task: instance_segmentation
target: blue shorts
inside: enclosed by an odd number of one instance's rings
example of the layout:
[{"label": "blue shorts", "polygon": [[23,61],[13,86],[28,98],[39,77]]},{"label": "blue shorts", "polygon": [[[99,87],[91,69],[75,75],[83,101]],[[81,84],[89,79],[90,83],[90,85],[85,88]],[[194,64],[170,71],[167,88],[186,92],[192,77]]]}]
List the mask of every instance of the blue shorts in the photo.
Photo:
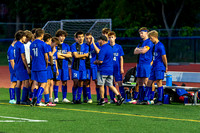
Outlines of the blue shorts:
[{"label": "blue shorts", "polygon": [[87,74],[87,79],[90,80],[92,76],[92,80],[96,80],[97,78],[97,68],[91,68],[86,70]]},{"label": "blue shorts", "polygon": [[65,81],[70,80],[70,78],[68,69],[58,69],[59,73],[59,74],[60,75],[56,76],[56,80],[58,81],[62,80],[60,81]]},{"label": "blue shorts", "polygon": [[53,79],[53,73],[51,69],[51,66],[48,66],[47,71],[47,79]]},{"label": "blue shorts", "polygon": [[33,79],[39,83],[46,83],[47,81],[47,70],[43,70],[45,71],[32,71],[31,77],[32,81]]},{"label": "blue shorts", "polygon": [[10,73],[10,78],[11,82],[16,82],[17,80],[16,74],[14,73]]},{"label": "blue shorts", "polygon": [[16,69],[16,74],[17,80],[21,81],[28,80],[29,80],[29,75],[27,71],[28,70],[18,71]]},{"label": "blue shorts", "polygon": [[151,71],[149,80],[153,80],[154,81],[159,80],[163,80],[164,79],[164,75],[165,71],[163,70],[155,70],[151,69],[153,70]]},{"label": "blue shorts", "polygon": [[116,83],[118,81],[122,81],[122,73],[121,75],[120,71],[116,72],[114,72],[113,76],[114,76]]},{"label": "blue shorts", "polygon": [[88,72],[84,71],[79,71],[72,69],[71,68],[72,72],[72,79],[85,80],[87,79],[87,74],[86,73]]},{"label": "blue shorts", "polygon": [[151,70],[151,65],[149,64],[139,64],[141,65],[137,65],[136,70],[136,77],[141,78],[149,78]]}]

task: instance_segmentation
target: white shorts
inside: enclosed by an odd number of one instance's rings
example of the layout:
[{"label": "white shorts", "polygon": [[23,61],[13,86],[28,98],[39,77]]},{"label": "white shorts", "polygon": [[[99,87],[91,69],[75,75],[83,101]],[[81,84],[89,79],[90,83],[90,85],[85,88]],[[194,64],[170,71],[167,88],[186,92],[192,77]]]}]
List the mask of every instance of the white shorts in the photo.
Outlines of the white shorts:
[{"label": "white shorts", "polygon": [[113,86],[113,75],[101,75],[99,71],[97,73],[97,85],[104,86],[104,85],[109,86]]}]

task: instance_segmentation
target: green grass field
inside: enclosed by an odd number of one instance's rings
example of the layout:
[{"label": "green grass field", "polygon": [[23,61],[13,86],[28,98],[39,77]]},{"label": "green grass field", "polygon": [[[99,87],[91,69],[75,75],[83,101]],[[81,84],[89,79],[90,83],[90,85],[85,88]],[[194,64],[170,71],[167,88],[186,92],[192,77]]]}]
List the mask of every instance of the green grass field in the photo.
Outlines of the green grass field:
[{"label": "green grass field", "polygon": [[[80,132],[91,133],[122,132],[140,132],[138,133],[153,132],[198,132],[200,125],[200,106],[185,106],[181,104],[175,104],[158,106],[152,105],[140,105],[124,104],[120,106],[116,106],[115,104],[107,104],[103,107],[101,106],[97,106],[96,103],[90,104],[72,105],[74,104],[64,104],[60,103],[55,107],[34,107],[19,105],[14,105],[8,104],[9,96],[8,89],[2,88],[0,90],[0,133],[19,133],[17,132],[24,133],[36,132],[49,133]],[[29,122],[28,120],[24,120],[24,118],[34,120],[48,120],[45,122]],[[71,94],[68,94],[68,98],[71,99]],[[61,100],[61,93],[58,94]],[[93,95],[93,99],[96,99],[95,95]],[[16,117],[14,118],[4,118],[7,117]],[[10,120],[11,122],[7,122]]]}]

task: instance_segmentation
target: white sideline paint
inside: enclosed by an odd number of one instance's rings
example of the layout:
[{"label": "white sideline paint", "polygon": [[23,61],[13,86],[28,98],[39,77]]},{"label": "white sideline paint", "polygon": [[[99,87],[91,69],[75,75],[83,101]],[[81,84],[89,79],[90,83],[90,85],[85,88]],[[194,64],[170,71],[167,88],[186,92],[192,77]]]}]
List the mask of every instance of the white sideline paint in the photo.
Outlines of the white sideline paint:
[{"label": "white sideline paint", "polygon": [[11,117],[5,116],[0,116],[0,118],[14,119],[16,120],[0,120],[0,122],[49,122],[46,120],[36,120],[24,118]]}]

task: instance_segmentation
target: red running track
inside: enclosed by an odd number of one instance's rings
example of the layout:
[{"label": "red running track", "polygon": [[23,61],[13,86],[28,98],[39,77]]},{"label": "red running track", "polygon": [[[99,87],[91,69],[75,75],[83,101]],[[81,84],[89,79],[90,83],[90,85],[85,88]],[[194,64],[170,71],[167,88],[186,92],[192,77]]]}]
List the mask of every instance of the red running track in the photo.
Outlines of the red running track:
[{"label": "red running track", "polygon": [[[174,71],[191,72],[200,72],[200,64],[190,64],[186,65],[170,65],[169,67],[169,71]],[[9,88],[10,84],[10,77],[9,70],[8,66],[0,66],[0,88]],[[132,67],[133,67],[137,64],[135,63],[125,63],[124,66],[124,70],[126,74],[126,71]],[[92,94],[96,94],[95,85],[93,81],[91,84],[91,88]],[[200,83],[184,83],[188,86],[191,86],[200,87]],[[71,79],[69,82],[68,80],[68,92],[71,92],[72,88],[71,90],[73,83]],[[181,85],[183,83],[176,83],[177,85]],[[70,73],[71,75],[71,71],[70,69]],[[200,82],[200,79],[199,80]]]}]

